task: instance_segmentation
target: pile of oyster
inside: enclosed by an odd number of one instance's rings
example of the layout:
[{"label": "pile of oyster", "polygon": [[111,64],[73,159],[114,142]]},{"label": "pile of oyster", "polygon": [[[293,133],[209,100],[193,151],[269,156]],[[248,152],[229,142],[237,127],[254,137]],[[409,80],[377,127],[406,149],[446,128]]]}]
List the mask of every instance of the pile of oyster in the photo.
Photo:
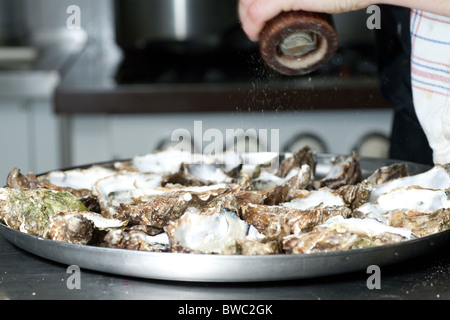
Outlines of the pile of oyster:
[{"label": "pile of oyster", "polygon": [[357,249],[399,242],[443,231],[450,226],[450,165],[436,166],[421,174],[409,175],[406,162],[380,168],[367,177],[363,177],[357,155],[333,157],[330,161],[327,175],[319,177],[316,172],[316,156],[310,148],[306,147],[293,154],[263,153],[230,153],[212,156],[207,156],[171,149],[105,165],[94,165],[87,168],[52,172],[37,177],[32,173],[24,175],[16,168],[9,173],[6,187],[0,189],[0,221],[11,228],[40,237],[77,244],[146,251],[215,254],[298,254]]}]

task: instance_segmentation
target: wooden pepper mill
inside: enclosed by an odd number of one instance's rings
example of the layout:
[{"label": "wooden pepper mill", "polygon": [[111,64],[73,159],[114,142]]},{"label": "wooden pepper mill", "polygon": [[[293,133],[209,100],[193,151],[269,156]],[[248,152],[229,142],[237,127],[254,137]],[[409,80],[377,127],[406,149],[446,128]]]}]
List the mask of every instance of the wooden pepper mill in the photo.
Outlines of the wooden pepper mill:
[{"label": "wooden pepper mill", "polygon": [[331,59],[335,53],[338,47],[338,38],[331,15],[322,13],[317,13],[301,11],[292,11],[282,13],[273,19],[267,22],[260,36],[260,48],[261,56],[268,66],[281,73],[287,75],[303,75],[312,72]]}]

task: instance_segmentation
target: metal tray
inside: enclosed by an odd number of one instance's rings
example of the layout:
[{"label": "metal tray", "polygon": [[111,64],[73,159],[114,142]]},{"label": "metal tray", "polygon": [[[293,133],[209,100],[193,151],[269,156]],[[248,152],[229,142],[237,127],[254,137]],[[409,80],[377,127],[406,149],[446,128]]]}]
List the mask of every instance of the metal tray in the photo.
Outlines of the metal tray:
[{"label": "metal tray", "polygon": [[[82,268],[114,274],[152,279],[207,282],[247,282],[291,280],[333,275],[367,269],[371,265],[383,266],[413,258],[426,253],[450,241],[450,230],[443,231],[432,235],[391,245],[337,252],[296,255],[264,255],[258,256],[218,255],[148,252],[77,245],[49,240],[23,233],[0,224],[0,234],[17,246],[29,252],[44,258],[68,265],[76,265]],[[392,164],[394,160],[365,159],[360,159],[363,175],[368,175],[381,166]],[[317,155],[317,169],[326,171],[331,155]],[[411,174],[423,172],[430,167],[410,163],[409,169]]]}]

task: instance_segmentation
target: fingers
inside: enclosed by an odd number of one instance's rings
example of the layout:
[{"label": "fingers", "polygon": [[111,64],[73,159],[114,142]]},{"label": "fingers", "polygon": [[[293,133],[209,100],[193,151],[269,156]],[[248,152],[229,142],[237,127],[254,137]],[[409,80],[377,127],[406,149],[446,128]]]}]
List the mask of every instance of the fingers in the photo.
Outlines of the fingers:
[{"label": "fingers", "polygon": [[357,10],[365,7],[369,0],[240,0],[238,9],[242,27],[248,36],[253,41],[257,41],[262,30],[266,22],[273,18],[283,11],[300,10],[330,13],[339,13],[349,11]]},{"label": "fingers", "polygon": [[257,41],[262,30],[266,22],[273,18],[283,11],[292,10],[292,4],[296,1],[290,0],[285,0],[281,1],[277,0],[240,0],[239,7],[239,14],[244,31],[252,41]]}]

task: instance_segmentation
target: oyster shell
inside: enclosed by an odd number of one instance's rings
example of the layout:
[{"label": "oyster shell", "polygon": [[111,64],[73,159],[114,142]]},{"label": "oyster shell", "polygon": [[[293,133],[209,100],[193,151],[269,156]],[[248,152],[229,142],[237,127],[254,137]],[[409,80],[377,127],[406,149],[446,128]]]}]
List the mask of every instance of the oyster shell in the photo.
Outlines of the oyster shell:
[{"label": "oyster shell", "polygon": [[201,164],[184,164],[184,163],[180,165],[179,172],[165,176],[162,183],[163,186],[167,184],[180,184],[186,186],[202,186],[223,183],[230,183],[234,180],[224,172],[223,168],[216,165],[199,163]]},{"label": "oyster shell", "polygon": [[134,170],[147,173],[170,174],[174,174],[178,171],[182,163],[188,163],[192,164],[195,163],[212,164],[215,162],[212,158],[199,154],[195,154],[185,151],[174,149],[167,149],[159,152],[143,155],[133,157],[128,167]]},{"label": "oyster shell", "polygon": [[31,172],[25,175],[22,174],[18,168],[14,168],[8,174],[6,186],[10,188],[14,188],[19,189],[24,188],[31,189],[35,189],[39,188],[39,185],[36,176]]},{"label": "oyster shell", "polygon": [[393,180],[409,176],[408,168],[408,164],[404,163],[397,163],[387,166],[381,167],[376,170],[366,179],[372,186],[376,186]]},{"label": "oyster shell", "polygon": [[415,237],[422,237],[446,230],[450,227],[450,209],[446,208],[442,209],[439,209],[431,213],[416,212],[411,210],[397,210],[389,214],[387,223],[391,226],[410,229],[412,233]]},{"label": "oyster shell", "polygon": [[283,253],[282,250],[282,245],[281,241],[279,237],[255,237],[247,236],[246,238],[237,240],[237,254],[248,255],[260,255],[279,254]]},{"label": "oyster shell", "polygon": [[442,208],[450,208],[450,202],[447,191],[441,190],[437,190],[429,189],[413,186],[414,187],[398,188],[379,196],[375,202],[368,202],[355,209],[355,215],[362,217],[372,217],[384,222],[387,220],[382,216],[387,216],[391,212],[397,210],[410,210],[425,213],[431,213]]},{"label": "oyster shell", "polygon": [[339,156],[332,159],[332,164],[331,168],[327,174],[324,178],[313,182],[313,188],[318,189],[324,187],[328,187],[334,189],[336,189],[345,185],[352,185],[361,182],[362,176],[358,157],[354,152],[352,156]]},{"label": "oyster shell", "polygon": [[293,168],[299,168],[306,164],[310,167],[311,171],[310,170],[311,179],[315,169],[315,163],[314,154],[311,148],[306,146],[291,156],[288,157],[282,161],[278,170],[277,176],[282,177],[286,177]]},{"label": "oyster shell", "polygon": [[318,190],[300,190],[296,192],[296,197],[291,200],[292,201],[282,203],[281,205],[287,207],[302,210],[312,209],[318,207],[341,207],[346,205],[341,195],[335,190],[324,187]]},{"label": "oyster shell", "polygon": [[275,206],[271,206],[251,204],[241,206],[241,217],[247,222],[255,227],[260,233],[270,237],[277,236],[285,236],[291,234],[298,234],[309,231],[316,226],[323,223],[332,217],[339,215],[346,218],[350,216],[351,210],[345,206],[321,206],[320,203],[315,206],[297,204],[293,203],[284,203],[281,205]]},{"label": "oyster shell", "polygon": [[121,204],[125,204],[132,203],[132,198],[138,189],[141,193],[145,190],[159,187],[162,180],[162,176],[155,174],[149,174],[137,172],[122,172],[97,180],[92,187],[92,193],[97,197],[101,210],[102,216],[109,218],[116,218],[118,215],[118,210]]},{"label": "oyster shell", "polygon": [[418,186],[423,188],[441,190],[450,189],[450,165],[440,166],[442,165],[437,165],[427,171],[416,175],[408,176],[403,177],[396,179],[380,184],[373,188],[370,199],[371,203],[372,202],[376,201],[380,195],[390,192],[390,191],[400,187],[406,188],[412,186]]},{"label": "oyster shell", "polygon": [[114,219],[107,219],[96,213],[85,211],[66,211],[64,212],[60,212],[51,216],[49,220],[48,229],[48,238],[57,241],[61,241],[75,244],[86,245],[92,240],[95,231],[100,230],[108,230],[114,228],[125,227],[126,222]]},{"label": "oyster shell", "polygon": [[44,189],[18,189],[5,187],[0,189],[0,220],[10,227],[19,231],[38,236],[43,237],[47,236],[49,220],[51,216],[63,211],[86,211],[87,209],[80,200],[71,194],[66,192],[60,192]]},{"label": "oyster shell", "polygon": [[171,249],[172,252],[188,252],[199,253],[222,254],[238,254],[237,241],[243,239],[248,235],[249,229],[249,225],[238,217],[234,212],[226,209],[212,215],[200,215],[196,209],[187,211],[179,220],[169,222],[164,229],[168,235]]},{"label": "oyster shell", "polygon": [[105,247],[123,249],[144,251],[159,252],[167,252],[169,249],[169,243],[168,239],[167,234],[163,233],[153,236],[148,235],[147,233],[141,230],[132,229],[128,230],[118,229],[111,229],[105,236],[100,246]]},{"label": "oyster shell", "polygon": [[190,187],[170,189],[171,188],[165,188],[158,189],[159,193],[157,195],[142,197],[134,199],[134,203],[128,204],[121,204],[118,214],[118,217],[123,220],[129,220],[130,225],[139,225],[152,228],[154,230],[150,233],[162,232],[162,228],[166,226],[169,221],[175,220],[182,216],[189,207],[198,209],[204,215],[211,215],[225,209],[236,211],[238,205],[236,200],[232,194],[229,194],[230,188],[225,185],[217,185],[208,187]]},{"label": "oyster shell", "polygon": [[372,219],[359,219],[351,218],[345,219],[342,217],[334,217],[310,232],[301,234],[288,236],[283,239],[283,251],[289,254],[302,254],[311,253],[328,252],[357,249],[404,241],[410,239],[411,235],[409,229],[396,228],[388,226]]},{"label": "oyster shell", "polygon": [[98,165],[94,165],[86,169],[76,169],[64,171],[56,170],[44,175],[38,177],[38,181],[41,183],[50,184],[60,187],[65,187],[73,189],[84,189],[91,190],[92,186],[99,180],[117,173],[117,171],[115,170]]}]

